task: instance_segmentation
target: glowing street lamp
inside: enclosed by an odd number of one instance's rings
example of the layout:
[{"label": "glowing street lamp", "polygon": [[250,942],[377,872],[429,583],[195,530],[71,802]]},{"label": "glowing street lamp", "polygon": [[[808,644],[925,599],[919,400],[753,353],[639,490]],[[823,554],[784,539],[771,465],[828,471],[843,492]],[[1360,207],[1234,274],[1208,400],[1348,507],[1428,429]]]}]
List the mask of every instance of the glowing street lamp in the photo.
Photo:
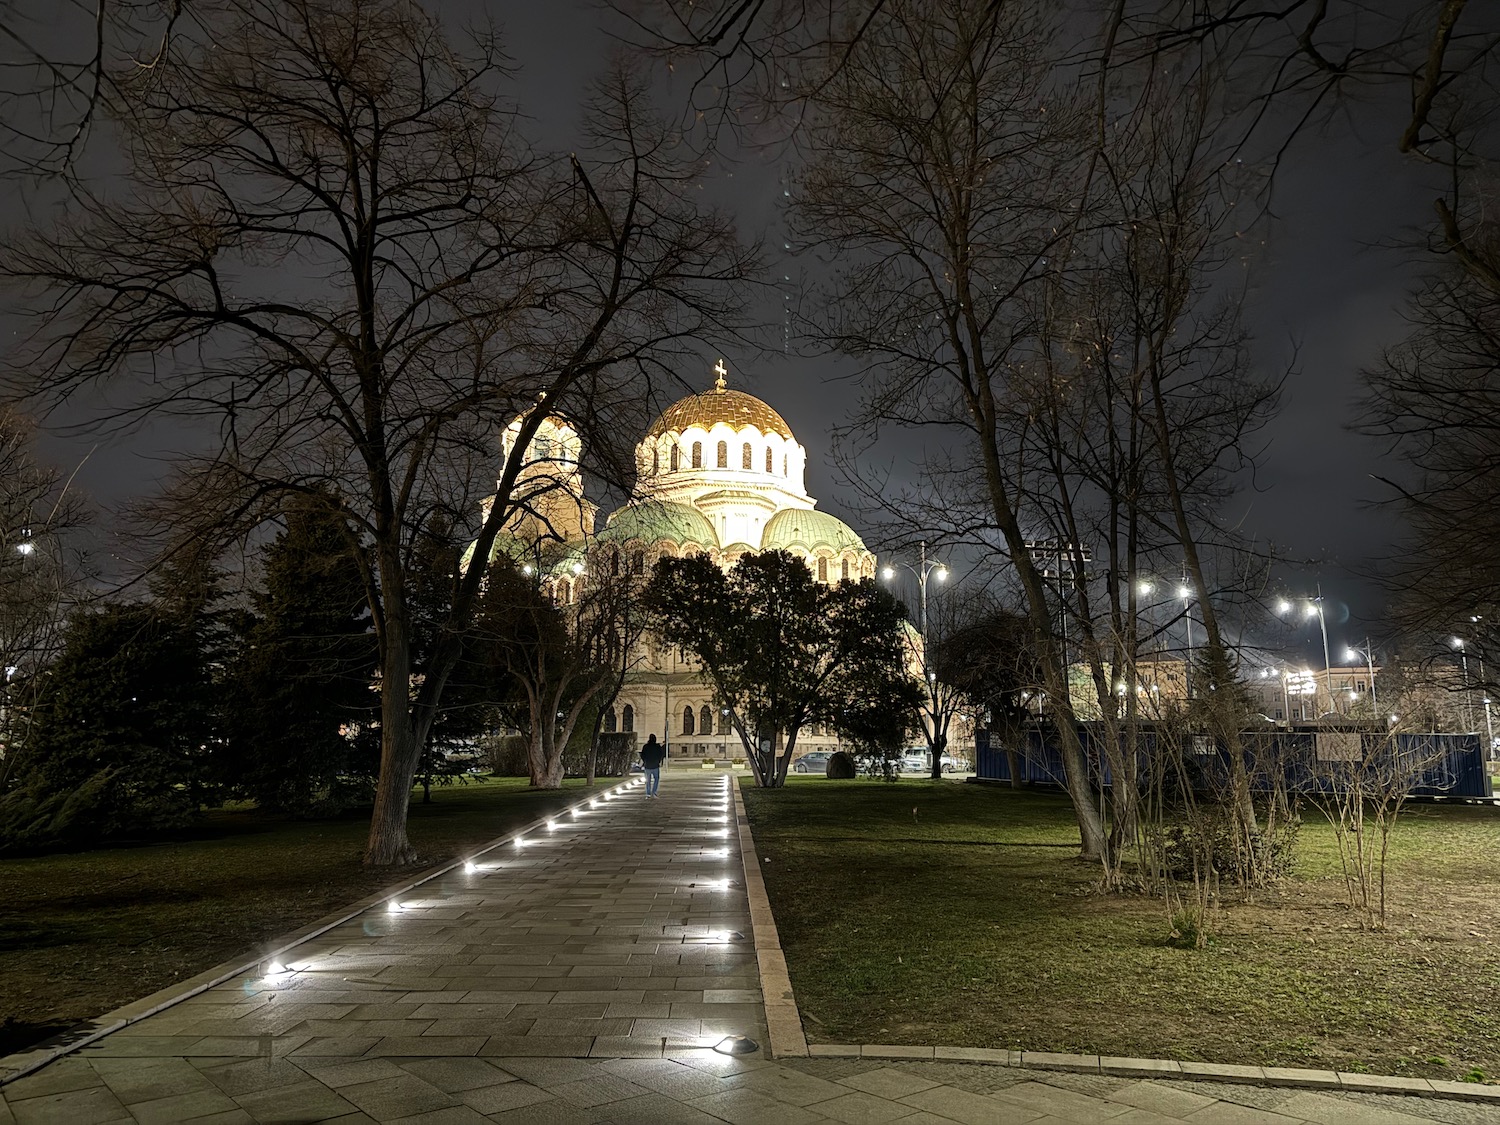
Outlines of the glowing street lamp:
[{"label": "glowing street lamp", "polygon": [[1378,713],[1378,702],[1376,694],[1372,647],[1369,638],[1366,637],[1364,647],[1350,645],[1346,651],[1346,659],[1352,660],[1361,655],[1365,658],[1367,665],[1370,687],[1372,710]]}]

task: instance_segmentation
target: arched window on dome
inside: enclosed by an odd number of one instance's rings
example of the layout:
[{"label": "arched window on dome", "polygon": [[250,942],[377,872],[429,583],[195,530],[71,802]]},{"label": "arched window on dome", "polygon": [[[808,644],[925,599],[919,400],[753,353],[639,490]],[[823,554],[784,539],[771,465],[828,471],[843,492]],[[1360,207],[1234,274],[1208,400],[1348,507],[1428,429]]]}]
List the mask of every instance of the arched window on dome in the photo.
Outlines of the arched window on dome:
[{"label": "arched window on dome", "polygon": [[660,457],[659,450],[653,447],[652,454],[652,474],[654,475],[660,472]]},{"label": "arched window on dome", "polygon": [[694,442],[692,446],[691,465],[692,469],[701,469],[703,466],[702,453],[702,442]]},{"label": "arched window on dome", "polygon": [[766,450],[765,459],[765,473],[770,474],[774,473],[773,453],[772,449],[768,446]]},{"label": "arched window on dome", "polygon": [[571,586],[566,578],[559,580],[554,588],[554,599],[556,604],[561,605],[569,604],[571,600]]},{"label": "arched window on dome", "polygon": [[632,554],[630,562],[630,573],[633,575],[644,575],[644,552],[638,550]]},{"label": "arched window on dome", "polygon": [[617,729],[618,716],[614,707],[610,706],[605,713],[603,721],[603,730],[607,733],[615,733]]},{"label": "arched window on dome", "polygon": [[682,734],[687,735],[691,735],[695,733],[695,717],[693,708],[690,706],[685,706],[682,716]]},{"label": "arched window on dome", "polygon": [[706,735],[713,735],[713,713],[710,707],[705,704],[701,709],[699,719],[699,733]]},{"label": "arched window on dome", "polygon": [[669,467],[671,472],[677,472],[680,467],[680,448],[674,443],[670,450],[669,459]]},{"label": "arched window on dome", "polygon": [[781,475],[784,477],[788,476],[788,460],[786,455],[784,453],[782,460],[782,470]]},{"label": "arched window on dome", "polygon": [[728,449],[727,442],[722,440],[717,443],[716,452],[716,468],[728,468]]},{"label": "arched window on dome", "polygon": [[850,579],[850,564],[848,559],[844,558],[841,562],[841,582],[848,582]]},{"label": "arched window on dome", "polygon": [[744,442],[742,448],[742,469],[750,471],[753,467],[753,451],[750,442]]},{"label": "arched window on dome", "polygon": [[621,728],[623,732],[634,732],[634,710],[632,705],[627,703],[623,707]]},{"label": "arched window on dome", "polygon": [[611,576],[618,576],[620,572],[620,553],[617,548],[611,550],[609,558],[609,567]]},{"label": "arched window on dome", "polygon": [[817,561],[817,580],[822,583],[828,583],[828,559],[821,557]]}]

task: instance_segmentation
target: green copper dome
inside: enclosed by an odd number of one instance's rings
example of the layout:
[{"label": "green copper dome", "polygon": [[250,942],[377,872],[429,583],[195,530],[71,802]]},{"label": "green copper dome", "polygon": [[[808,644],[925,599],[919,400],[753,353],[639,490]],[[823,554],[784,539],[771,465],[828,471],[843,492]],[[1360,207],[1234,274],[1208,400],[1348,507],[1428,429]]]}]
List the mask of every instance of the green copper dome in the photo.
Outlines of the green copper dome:
[{"label": "green copper dome", "polygon": [[626,505],[611,515],[606,526],[596,537],[602,541],[623,542],[633,540],[651,543],[667,540],[678,544],[695,543],[705,547],[718,547],[717,537],[709,521],[699,512],[686,504],[654,501],[640,501]]},{"label": "green copper dome", "polygon": [[775,515],[765,526],[762,548],[767,550],[800,547],[807,550],[826,547],[836,552],[847,550],[865,551],[866,547],[858,535],[845,523],[832,515],[814,510],[786,509]]}]

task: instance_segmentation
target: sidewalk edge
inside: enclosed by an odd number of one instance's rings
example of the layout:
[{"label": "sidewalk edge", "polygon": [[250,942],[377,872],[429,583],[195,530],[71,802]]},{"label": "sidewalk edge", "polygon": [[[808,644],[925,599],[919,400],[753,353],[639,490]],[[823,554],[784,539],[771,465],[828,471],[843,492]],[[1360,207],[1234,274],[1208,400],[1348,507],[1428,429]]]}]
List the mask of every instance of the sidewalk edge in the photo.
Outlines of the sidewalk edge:
[{"label": "sidewalk edge", "polygon": [[729,784],[733,797],[745,885],[749,907],[769,1041],[767,1053],[772,1058],[808,1057],[809,1052],[775,922],[760,869],[760,862],[749,826],[738,778],[732,778]]}]

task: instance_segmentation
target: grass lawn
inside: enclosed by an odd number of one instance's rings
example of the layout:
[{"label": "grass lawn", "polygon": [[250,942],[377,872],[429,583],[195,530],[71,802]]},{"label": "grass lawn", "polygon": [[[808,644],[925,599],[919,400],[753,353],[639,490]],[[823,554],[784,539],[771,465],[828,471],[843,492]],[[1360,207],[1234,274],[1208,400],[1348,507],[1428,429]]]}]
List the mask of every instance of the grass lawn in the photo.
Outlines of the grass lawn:
[{"label": "grass lawn", "polygon": [[746,803],[806,1031],[811,1041],[981,1046],[1339,1069],[1431,1077],[1500,1076],[1500,1024],[1490,992],[1500,925],[1500,809],[1458,806],[1412,805],[1396,831],[1388,933],[1364,932],[1347,909],[1330,827],[1311,813],[1301,832],[1296,878],[1251,902],[1225,902],[1210,949],[1195,951],[1169,946],[1166,910],[1158,899],[1094,894],[1095,868],[1076,859],[1078,835],[1068,802],[1059,795],[945,781],[839,782],[813,777],[769,793],[745,787]]},{"label": "grass lawn", "polygon": [[[329,821],[286,821],[249,811],[212,813],[187,836],[163,843],[0,861],[0,1054],[9,1053],[224,961],[254,952],[257,945],[421,871],[369,873],[360,864],[368,829],[368,809]],[[415,792],[407,830],[425,868],[442,863],[576,799],[583,785],[571,781],[563,792],[530,791],[525,778],[506,778],[435,788],[429,806]]]}]

